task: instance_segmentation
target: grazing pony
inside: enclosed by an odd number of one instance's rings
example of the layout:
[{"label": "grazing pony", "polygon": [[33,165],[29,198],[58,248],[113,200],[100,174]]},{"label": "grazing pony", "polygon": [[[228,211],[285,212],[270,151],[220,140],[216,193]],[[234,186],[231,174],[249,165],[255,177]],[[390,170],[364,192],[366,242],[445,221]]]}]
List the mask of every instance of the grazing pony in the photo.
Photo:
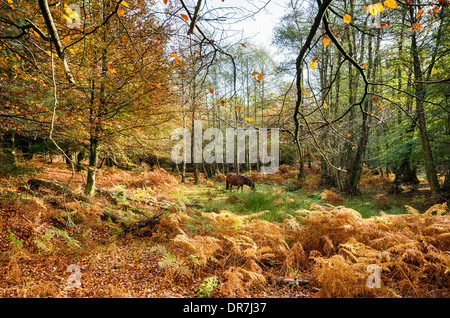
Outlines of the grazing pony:
[{"label": "grazing pony", "polygon": [[246,185],[250,187],[254,190],[255,188],[255,184],[246,177],[242,175],[240,175],[233,173],[229,173],[226,178],[226,189],[231,191],[233,185],[237,186],[237,189],[241,188],[241,191],[243,191],[243,185]]}]

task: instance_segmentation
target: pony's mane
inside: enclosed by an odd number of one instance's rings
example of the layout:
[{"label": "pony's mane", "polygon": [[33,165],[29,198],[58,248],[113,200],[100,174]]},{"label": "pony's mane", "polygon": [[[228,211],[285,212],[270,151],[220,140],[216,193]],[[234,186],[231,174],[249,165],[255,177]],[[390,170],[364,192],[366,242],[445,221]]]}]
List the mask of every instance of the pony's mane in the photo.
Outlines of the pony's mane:
[{"label": "pony's mane", "polygon": [[253,182],[245,176],[243,175],[241,175],[244,180],[246,185],[251,186],[253,185]]}]

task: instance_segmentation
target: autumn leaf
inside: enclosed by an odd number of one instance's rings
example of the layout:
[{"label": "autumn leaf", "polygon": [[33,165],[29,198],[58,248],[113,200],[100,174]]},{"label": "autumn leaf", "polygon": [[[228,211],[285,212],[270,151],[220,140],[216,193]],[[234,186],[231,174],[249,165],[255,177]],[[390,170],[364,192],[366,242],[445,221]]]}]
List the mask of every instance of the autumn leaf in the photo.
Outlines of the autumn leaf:
[{"label": "autumn leaf", "polygon": [[387,0],[383,2],[384,6],[390,9],[393,9],[397,7],[397,4],[395,0]]},{"label": "autumn leaf", "polygon": [[329,39],[325,37],[324,37],[322,41],[323,44],[326,48],[329,44]]},{"label": "autumn leaf", "polygon": [[241,44],[245,49],[246,47],[246,45],[242,43]]},{"label": "autumn leaf", "polygon": [[115,74],[116,72],[112,64],[110,62],[108,65],[108,70],[111,74]]},{"label": "autumn leaf", "polygon": [[381,106],[378,106],[379,109],[383,110],[385,109]]},{"label": "autumn leaf", "polygon": [[349,133],[348,132],[347,137],[349,137],[353,134]]},{"label": "autumn leaf", "polygon": [[181,18],[187,21],[189,21],[189,17],[185,14],[180,14]]},{"label": "autumn leaf", "polygon": [[266,114],[263,113],[262,116],[264,118],[268,117],[266,115]]},{"label": "autumn leaf", "polygon": [[313,62],[314,62],[319,59],[317,56],[313,58],[312,61]]},{"label": "autumn leaf", "polygon": [[373,102],[377,101],[377,97],[376,96],[372,96],[372,101],[375,101]]},{"label": "autumn leaf", "polygon": [[222,99],[221,98],[220,102],[223,107],[225,105],[225,101]]},{"label": "autumn leaf", "polygon": [[208,90],[212,95],[214,91],[212,88],[209,88]]},{"label": "autumn leaf", "polygon": [[381,13],[382,12],[384,11],[384,6],[380,3],[376,3],[374,6],[376,7],[377,11]]},{"label": "autumn leaf", "polygon": [[258,75],[259,73],[255,71],[252,73],[252,76]]},{"label": "autumn leaf", "polygon": [[117,13],[120,18],[121,17],[124,15],[124,10],[120,8],[117,10]]},{"label": "autumn leaf", "polygon": [[240,111],[241,109],[241,107],[237,107],[236,110],[236,111]]},{"label": "autumn leaf", "polygon": [[347,14],[343,16],[344,23],[345,22],[348,24],[350,24],[351,18],[351,16]]},{"label": "autumn leaf", "polygon": [[169,0],[163,0],[163,3],[166,5],[168,1]]},{"label": "autumn leaf", "polygon": [[263,79],[264,78],[262,74],[258,74],[257,77],[258,82],[261,82]]},{"label": "autumn leaf", "polygon": [[178,63],[179,61],[179,57],[176,55],[178,54],[172,53],[169,55],[174,58]]},{"label": "autumn leaf", "polygon": [[325,101],[323,104],[323,108],[327,108],[327,103]]},{"label": "autumn leaf", "polygon": [[364,62],[362,63],[361,64],[362,67],[366,67],[367,65],[368,64]]},{"label": "autumn leaf", "polygon": [[70,40],[70,36],[68,35],[63,38],[63,39],[65,42],[69,42]]},{"label": "autumn leaf", "polygon": [[162,89],[161,85],[157,84],[155,84],[156,87],[160,89]]},{"label": "autumn leaf", "polygon": [[311,62],[310,67],[311,69],[315,69],[316,65],[316,63],[315,62]]},{"label": "autumn leaf", "polygon": [[250,117],[248,117],[245,119],[249,122],[255,121],[254,120],[254,119]]},{"label": "autumn leaf", "polygon": [[120,5],[121,5],[127,8],[130,8],[127,2],[125,1],[121,1]]}]

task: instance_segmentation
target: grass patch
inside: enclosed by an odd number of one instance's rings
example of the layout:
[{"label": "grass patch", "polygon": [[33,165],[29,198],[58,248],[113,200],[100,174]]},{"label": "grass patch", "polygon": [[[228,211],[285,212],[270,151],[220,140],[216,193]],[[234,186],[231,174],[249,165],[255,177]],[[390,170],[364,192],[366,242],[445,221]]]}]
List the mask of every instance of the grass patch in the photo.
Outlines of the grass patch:
[{"label": "grass patch", "polygon": [[[308,192],[304,190],[300,189],[293,191],[287,191],[284,187],[274,184],[257,184],[255,192],[245,187],[243,192],[234,191],[231,193],[224,189],[218,189],[215,187],[202,186],[197,189],[194,187],[189,188],[189,193],[184,193],[186,196],[195,198],[195,201],[203,206],[203,212],[218,212],[222,210],[226,210],[238,213],[247,214],[268,210],[272,212],[261,216],[262,219],[274,222],[282,222],[287,214],[291,214],[296,211],[302,209],[310,209],[311,204],[325,204],[324,200],[320,197],[321,190],[312,191]],[[378,195],[372,191],[365,191],[359,195],[349,196],[343,196],[344,206],[360,212],[363,217],[367,218],[380,215],[380,211],[390,214],[401,214],[406,213],[404,206],[406,203],[388,196],[382,196]]]}]

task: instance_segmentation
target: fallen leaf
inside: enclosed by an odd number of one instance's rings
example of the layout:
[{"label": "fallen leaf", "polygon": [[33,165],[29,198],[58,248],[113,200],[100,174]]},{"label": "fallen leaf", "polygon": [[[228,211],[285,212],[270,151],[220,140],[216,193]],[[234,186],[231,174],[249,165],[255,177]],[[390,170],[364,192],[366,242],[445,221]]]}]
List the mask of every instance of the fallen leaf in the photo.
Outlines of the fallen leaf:
[{"label": "fallen leaf", "polygon": [[325,37],[324,37],[322,41],[323,44],[326,48],[329,44],[329,39]]},{"label": "fallen leaf", "polygon": [[315,69],[316,65],[316,63],[315,62],[311,62],[310,67],[311,69]]}]

